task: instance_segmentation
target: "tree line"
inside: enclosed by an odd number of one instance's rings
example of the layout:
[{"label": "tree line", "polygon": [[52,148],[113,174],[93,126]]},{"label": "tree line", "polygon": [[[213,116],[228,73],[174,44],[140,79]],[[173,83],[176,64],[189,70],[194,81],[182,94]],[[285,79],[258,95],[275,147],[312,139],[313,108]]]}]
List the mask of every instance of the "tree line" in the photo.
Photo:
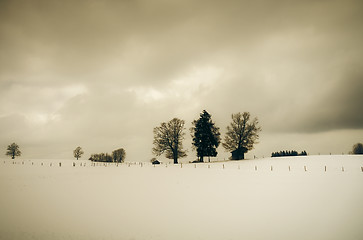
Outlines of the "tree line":
[{"label": "tree line", "polygon": [[123,148],[119,148],[121,149],[114,150],[111,155],[107,153],[92,154],[89,160],[96,162],[114,162],[121,163],[125,161],[126,156],[126,152]]},{"label": "tree line", "polygon": [[[107,153],[105,153],[91,154],[89,160],[96,162],[116,162],[120,163],[124,162],[124,161],[126,157],[126,152],[123,148],[119,148],[121,149],[114,150],[111,155]],[[74,151],[74,157],[78,160],[83,154],[84,153],[81,147],[77,147]]]},{"label": "tree line", "polygon": [[[254,144],[257,143],[261,129],[257,117],[252,119],[249,112],[231,114],[232,121],[227,127],[227,131],[222,144],[226,151],[230,151],[232,155],[231,159],[236,160],[244,159],[244,154],[253,148]],[[160,126],[154,128],[154,139],[152,152],[157,156],[164,154],[166,158],[173,159],[175,164],[177,164],[179,158],[186,157],[187,153],[183,148],[183,142],[185,134],[185,121],[177,118],[174,118],[168,122],[161,123]],[[221,142],[220,130],[212,120],[211,115],[204,109],[199,118],[193,121],[190,130],[193,148],[196,152],[198,158],[197,162],[203,162],[205,157],[214,157],[218,154],[217,149]]]},{"label": "tree line", "polygon": [[275,157],[292,156],[307,156],[307,152],[305,150],[300,153],[296,152],[298,151],[293,150],[291,151],[287,151],[273,152],[271,155],[271,157]]}]

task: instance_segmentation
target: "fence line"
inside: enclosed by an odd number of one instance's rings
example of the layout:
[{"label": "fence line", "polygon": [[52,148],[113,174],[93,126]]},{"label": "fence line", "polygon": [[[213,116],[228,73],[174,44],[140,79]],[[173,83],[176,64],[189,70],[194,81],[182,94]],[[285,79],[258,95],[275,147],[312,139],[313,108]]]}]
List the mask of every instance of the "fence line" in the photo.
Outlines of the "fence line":
[{"label": "fence line", "polygon": [[[182,164],[184,163],[177,164],[164,164],[158,165],[144,162],[134,163],[129,162],[127,163],[116,163],[94,162],[87,164],[87,162],[82,162],[78,163],[73,161],[74,162],[69,162],[70,166],[74,168],[77,167],[117,167],[136,167],[145,168],[150,166],[155,169],[161,167],[165,165],[165,168],[172,167],[178,167],[181,169],[189,168],[200,169],[227,169],[250,170],[256,172],[266,172],[267,168],[271,172],[283,172],[283,165],[277,165],[276,168],[274,164],[269,166],[249,165],[241,166],[241,164],[236,165],[232,164],[231,165],[210,163],[206,164]],[[291,172],[291,171],[316,172],[320,171],[319,168],[323,172],[350,172],[356,167],[349,167],[334,165],[328,168],[328,165],[320,166],[315,166],[309,170],[308,165],[301,166],[302,168],[296,167],[292,168],[291,165],[287,165],[286,171]],[[69,165],[64,162],[60,162],[54,161],[48,163],[43,161],[41,162],[27,161],[21,160],[23,161],[2,161],[2,165],[17,165],[24,166],[28,165],[33,166],[41,166],[43,167],[48,166],[54,168],[56,167],[61,168],[65,167]],[[363,166],[360,166],[360,172],[363,172]]]}]

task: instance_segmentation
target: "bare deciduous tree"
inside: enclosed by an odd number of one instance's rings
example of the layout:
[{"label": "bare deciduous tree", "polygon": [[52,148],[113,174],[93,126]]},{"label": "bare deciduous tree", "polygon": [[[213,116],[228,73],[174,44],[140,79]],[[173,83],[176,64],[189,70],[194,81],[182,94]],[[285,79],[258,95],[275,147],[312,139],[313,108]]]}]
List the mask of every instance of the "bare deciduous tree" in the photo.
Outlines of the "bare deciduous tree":
[{"label": "bare deciduous tree", "polygon": [[21,156],[21,151],[19,150],[19,146],[15,143],[11,143],[13,144],[8,145],[6,154],[7,156],[11,156],[13,160],[14,159],[15,159],[16,156]]},{"label": "bare deciduous tree", "polygon": [[174,160],[174,164],[178,164],[178,158],[185,157],[187,156],[185,151],[183,149],[182,141],[184,138],[185,133],[183,132],[185,128],[184,129],[185,121],[175,118],[170,121],[166,123],[164,122],[158,127],[154,127],[154,142],[153,140],[154,147],[152,150],[155,155],[159,156],[164,153],[167,158]]},{"label": "bare deciduous tree", "polygon": [[73,152],[74,153],[74,157],[78,160],[84,153],[84,152],[81,147],[78,146]]},{"label": "bare deciduous tree", "polygon": [[126,153],[124,149],[122,148],[115,150],[112,152],[112,157],[114,162],[118,162],[120,163],[124,162],[126,155]]},{"label": "bare deciduous tree", "polygon": [[232,121],[228,127],[227,125],[227,131],[226,135],[222,144],[224,148],[228,151],[238,151],[237,160],[243,159],[244,155],[247,151],[251,150],[259,137],[259,133],[262,127],[258,126],[259,124],[257,117],[250,121],[250,114],[251,113],[247,112],[232,114]]}]

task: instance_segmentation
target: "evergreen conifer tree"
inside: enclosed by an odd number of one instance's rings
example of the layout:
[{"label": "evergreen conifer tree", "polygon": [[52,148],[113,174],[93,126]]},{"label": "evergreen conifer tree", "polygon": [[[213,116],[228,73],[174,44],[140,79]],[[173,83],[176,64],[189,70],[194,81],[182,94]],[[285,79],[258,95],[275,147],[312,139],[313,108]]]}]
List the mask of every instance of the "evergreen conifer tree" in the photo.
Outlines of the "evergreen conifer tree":
[{"label": "evergreen conifer tree", "polygon": [[192,143],[196,150],[200,162],[204,162],[204,156],[213,157],[217,156],[217,149],[221,141],[219,129],[212,120],[210,114],[205,110],[201,113],[199,119],[192,122],[193,126],[190,130],[192,135]]}]

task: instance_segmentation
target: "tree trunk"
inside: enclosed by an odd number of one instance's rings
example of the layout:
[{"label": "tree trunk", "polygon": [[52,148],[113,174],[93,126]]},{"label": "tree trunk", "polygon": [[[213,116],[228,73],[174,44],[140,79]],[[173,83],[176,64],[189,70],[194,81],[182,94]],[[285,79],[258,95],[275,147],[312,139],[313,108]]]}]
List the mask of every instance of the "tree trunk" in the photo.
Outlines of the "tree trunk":
[{"label": "tree trunk", "polygon": [[174,150],[173,151],[174,164],[178,164],[178,146],[176,143],[176,146]]},{"label": "tree trunk", "polygon": [[204,155],[200,156],[200,162],[204,162],[204,156],[202,156]]}]

